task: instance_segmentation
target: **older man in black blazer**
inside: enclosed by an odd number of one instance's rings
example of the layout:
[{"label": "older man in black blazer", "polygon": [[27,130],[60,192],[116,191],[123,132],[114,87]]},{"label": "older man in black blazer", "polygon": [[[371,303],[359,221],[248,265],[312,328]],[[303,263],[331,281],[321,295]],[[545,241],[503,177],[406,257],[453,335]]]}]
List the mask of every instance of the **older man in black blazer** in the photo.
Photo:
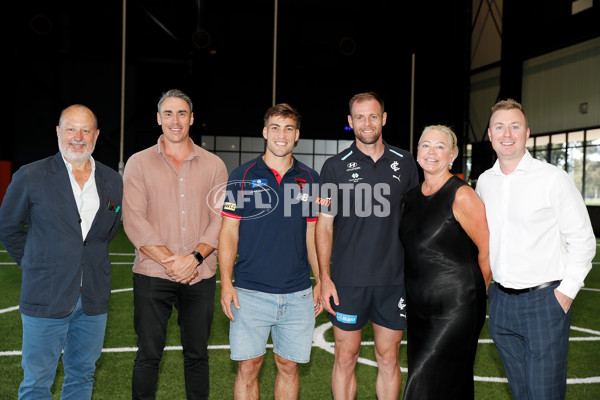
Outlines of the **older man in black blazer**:
[{"label": "older man in black blazer", "polygon": [[62,351],[65,376],[62,392],[62,399],[91,399],[95,363],[100,355],[104,337],[110,292],[110,266],[108,247],[120,224],[122,192],[122,180],[119,174],[91,157],[99,133],[95,114],[85,106],[73,105],[62,111],[57,129],[59,152],[55,155],[21,167],[14,175],[0,207],[0,240],[10,255],[22,270],[20,304],[23,326],[22,365],[25,375],[19,389],[19,399],[52,397],[50,389],[54,380],[57,365]]}]

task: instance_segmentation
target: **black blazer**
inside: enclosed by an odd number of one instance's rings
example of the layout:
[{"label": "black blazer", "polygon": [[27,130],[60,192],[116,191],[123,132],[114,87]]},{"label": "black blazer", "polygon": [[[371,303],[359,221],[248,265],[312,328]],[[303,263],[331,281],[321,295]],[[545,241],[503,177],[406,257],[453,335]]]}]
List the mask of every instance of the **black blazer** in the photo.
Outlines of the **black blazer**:
[{"label": "black blazer", "polygon": [[90,316],[108,312],[111,282],[108,246],[117,231],[121,221],[122,178],[116,171],[96,161],[95,179],[100,202],[100,206],[85,241],[81,237],[80,218],[66,167],[60,153],[24,166],[14,174],[0,208],[0,240],[10,255],[22,270],[22,279],[20,301],[20,311],[27,316],[49,318],[61,318],[70,314],[76,305],[81,289],[83,311]]}]

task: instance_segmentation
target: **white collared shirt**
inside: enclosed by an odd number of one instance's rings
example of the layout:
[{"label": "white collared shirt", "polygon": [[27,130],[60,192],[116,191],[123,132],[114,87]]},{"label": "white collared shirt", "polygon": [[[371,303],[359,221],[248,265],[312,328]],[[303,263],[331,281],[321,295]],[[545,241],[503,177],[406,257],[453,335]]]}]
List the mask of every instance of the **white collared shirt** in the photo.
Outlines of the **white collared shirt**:
[{"label": "white collared shirt", "polygon": [[502,172],[498,161],[478,178],[476,191],[484,202],[490,234],[490,262],[494,280],[505,287],[519,289],[531,287],[554,280],[563,280],[557,290],[574,299],[592,266],[591,262],[596,252],[596,241],[585,204],[571,177],[564,171],[550,164],[534,159],[527,150],[515,170],[507,176]]},{"label": "white collared shirt", "polygon": [[81,189],[74,176],[71,164],[63,158],[69,175],[71,185],[81,220],[80,224],[82,233],[82,238],[85,239],[90,229],[96,214],[99,209],[100,202],[95,181],[95,160],[90,156],[90,161],[92,169],[90,176],[84,185],[83,189]]}]

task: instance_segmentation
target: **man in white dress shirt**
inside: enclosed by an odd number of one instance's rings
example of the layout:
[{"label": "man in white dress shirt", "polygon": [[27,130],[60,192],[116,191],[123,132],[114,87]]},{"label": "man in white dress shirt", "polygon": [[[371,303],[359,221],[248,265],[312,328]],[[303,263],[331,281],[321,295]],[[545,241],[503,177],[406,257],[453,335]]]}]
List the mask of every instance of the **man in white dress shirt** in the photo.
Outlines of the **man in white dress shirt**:
[{"label": "man in white dress shirt", "polygon": [[489,288],[489,330],[498,350],[507,375],[514,399],[563,399],[566,391],[567,354],[572,302],[583,285],[584,279],[591,268],[597,245],[585,204],[571,177],[555,166],[533,158],[525,148],[530,132],[525,113],[518,102],[509,99],[498,102],[493,107],[488,129],[489,138],[498,157],[494,166],[479,177],[476,190],[484,202],[490,231],[490,261],[495,284]]}]

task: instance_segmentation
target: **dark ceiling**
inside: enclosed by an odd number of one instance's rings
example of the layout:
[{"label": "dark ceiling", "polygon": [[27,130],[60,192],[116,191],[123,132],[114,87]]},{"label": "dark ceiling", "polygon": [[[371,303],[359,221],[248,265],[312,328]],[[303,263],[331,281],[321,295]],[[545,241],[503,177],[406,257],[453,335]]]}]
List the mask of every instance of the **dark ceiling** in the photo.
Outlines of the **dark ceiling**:
[{"label": "dark ceiling", "polygon": [[[408,148],[410,122],[411,54],[416,54],[415,130],[419,132],[426,123],[441,123],[453,126],[459,135],[465,126],[468,95],[471,0],[406,2],[397,0],[278,0],[278,22],[276,102],[290,102],[304,117],[300,136],[312,138],[348,138],[352,135],[345,130],[348,100],[354,93],[371,90],[379,92],[385,98],[389,121],[383,133],[387,142]],[[189,94],[194,102],[195,123],[192,132],[196,142],[202,134],[216,135],[260,136],[262,127],[262,116],[272,102],[274,0],[127,0],[126,27],[125,143],[125,157],[155,143],[160,132],[156,124],[156,102],[163,91],[176,87]],[[101,132],[95,157],[115,168],[118,164],[121,110],[122,1],[29,0],[18,3],[10,21],[12,51],[7,80],[8,89],[15,93],[13,132],[3,131],[0,143],[0,159],[13,161],[13,168],[56,152],[55,126],[61,109],[73,103],[85,103],[97,113]],[[503,0],[505,4],[522,4],[516,0]]]}]

